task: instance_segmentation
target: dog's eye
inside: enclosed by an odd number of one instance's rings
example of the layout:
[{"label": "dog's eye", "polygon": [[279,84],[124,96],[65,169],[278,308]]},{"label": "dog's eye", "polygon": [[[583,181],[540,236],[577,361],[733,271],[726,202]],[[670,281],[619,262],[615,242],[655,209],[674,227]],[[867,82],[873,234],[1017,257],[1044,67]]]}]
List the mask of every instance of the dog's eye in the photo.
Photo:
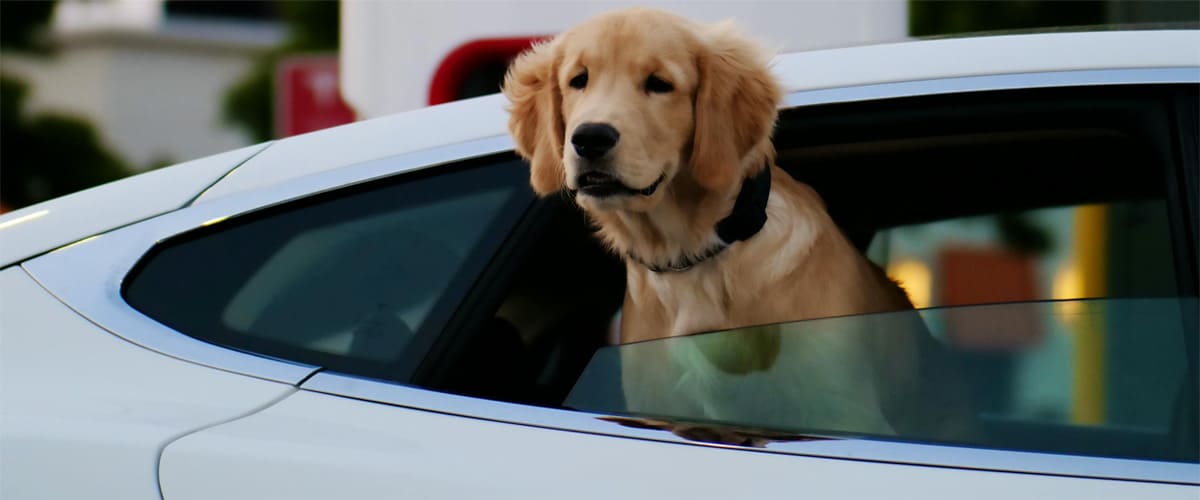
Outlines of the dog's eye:
[{"label": "dog's eye", "polygon": [[650,75],[646,80],[644,86],[646,91],[652,93],[668,93],[674,90],[674,88],[672,84],[654,75]]},{"label": "dog's eye", "polygon": [[586,70],[585,70],[574,77],[569,81],[569,85],[573,88],[578,89],[582,89],[586,87],[588,79],[588,74]]}]

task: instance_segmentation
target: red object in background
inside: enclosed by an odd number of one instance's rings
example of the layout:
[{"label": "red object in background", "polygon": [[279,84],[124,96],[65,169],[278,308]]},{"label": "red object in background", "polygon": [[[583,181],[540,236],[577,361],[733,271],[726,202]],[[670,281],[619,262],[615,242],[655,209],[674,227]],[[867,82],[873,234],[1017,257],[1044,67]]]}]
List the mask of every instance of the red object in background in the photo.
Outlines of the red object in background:
[{"label": "red object in background", "polygon": [[495,39],[483,39],[471,41],[460,45],[445,56],[435,71],[430,86],[428,101],[430,105],[434,105],[453,101],[462,97],[457,94],[459,87],[472,71],[484,64],[497,61],[509,61],[521,52],[539,41],[548,39],[548,36]]},{"label": "red object in background", "polygon": [[276,67],[275,118],[275,137],[286,137],[349,123],[355,120],[355,112],[342,100],[339,83],[337,54],[325,54],[291,57],[281,60]]},{"label": "red object in background", "polygon": [[[1038,296],[1034,258],[998,248],[951,248],[942,249],[937,256],[940,273],[940,304],[946,306],[1023,302],[1035,300]],[[1040,342],[1044,335],[1044,327],[1034,306],[983,306],[945,309],[943,315],[947,333],[953,344],[961,349],[999,352],[1023,350]]]}]

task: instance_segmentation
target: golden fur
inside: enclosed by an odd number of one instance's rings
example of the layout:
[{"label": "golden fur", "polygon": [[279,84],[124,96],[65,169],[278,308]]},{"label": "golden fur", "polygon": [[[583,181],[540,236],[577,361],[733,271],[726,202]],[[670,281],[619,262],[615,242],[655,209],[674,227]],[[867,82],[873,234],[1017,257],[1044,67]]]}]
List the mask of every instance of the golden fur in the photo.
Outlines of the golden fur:
[{"label": "golden fur", "polygon": [[[519,154],[531,162],[531,186],[541,195],[578,187],[582,170],[595,167],[597,160],[581,158],[572,145],[572,134],[583,123],[605,123],[619,131],[619,139],[603,158],[604,168],[624,185],[638,191],[663,178],[662,186],[649,195],[592,196],[580,190],[575,199],[597,225],[599,237],[615,252],[626,257],[627,287],[621,326],[622,344],[694,333],[815,318],[912,309],[905,293],[857,251],[830,219],[818,194],[775,166],[771,136],[782,92],[767,67],[768,53],[736,34],[729,24],[701,25],[658,10],[628,9],[598,16],[517,57],[506,76],[504,91],[511,102],[510,128]],[[660,415],[693,415],[725,422],[744,422],[891,434],[897,431],[956,434],[964,429],[963,406],[955,390],[937,391],[918,367],[932,343],[915,313],[909,319],[875,320],[802,335],[782,335],[781,326],[673,343],[650,343],[623,350],[622,375],[629,410]],[[743,182],[765,167],[773,169],[766,224],[757,234],[684,272],[653,273],[643,263],[667,265],[682,255],[697,256],[719,241],[713,228],[729,214]],[[670,92],[652,91],[650,77],[670,82]],[[953,382],[943,371],[937,382]]]}]

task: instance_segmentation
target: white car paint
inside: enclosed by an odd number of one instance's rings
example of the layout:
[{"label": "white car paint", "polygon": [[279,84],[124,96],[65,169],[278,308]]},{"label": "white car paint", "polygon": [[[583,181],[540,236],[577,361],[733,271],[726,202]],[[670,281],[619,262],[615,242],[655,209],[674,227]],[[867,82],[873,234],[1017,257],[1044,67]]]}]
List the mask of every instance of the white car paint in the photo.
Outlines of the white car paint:
[{"label": "white car paint", "polygon": [[0,266],[5,266],[58,247],[132,222],[149,218],[184,206],[232,169],[269,145],[263,143],[152,171],[92,188],[11,212],[0,217]]},{"label": "white car paint", "polygon": [[237,169],[198,198],[198,203],[237,193],[267,186],[329,170],[333,166],[347,166],[397,155],[487,137],[506,135],[504,126],[507,121],[506,100],[502,95],[490,95],[350,124],[292,137],[278,141],[256,158]]},{"label": "white car paint", "polygon": [[928,40],[807,52],[780,56],[774,61],[774,70],[789,92],[872,85],[899,82],[991,75],[1110,69],[1195,67],[1200,63],[1200,31],[1103,31],[1071,33],[1050,33]]},{"label": "white car paint", "polygon": [[[932,40],[783,54],[774,59],[773,69],[788,93],[973,76],[1020,74],[1047,71],[1142,68],[1194,68],[1200,64],[1200,31],[1136,31],[1112,32],[1055,33]],[[507,136],[507,100],[499,94],[450,103],[320,131],[281,140],[219,182],[197,200],[203,201],[314,174],[336,165],[348,165],[480,138]]]},{"label": "white car paint", "polygon": [[169,500],[293,498],[547,499],[684,498],[692,500],[758,498],[967,498],[978,500],[1020,498],[1086,499],[1117,498],[1196,499],[1196,487],[917,466],[790,456],[712,446],[660,443],[522,426],[389,406],[322,394],[302,391],[255,415],[188,436],[167,447],[161,467],[164,497]]},{"label": "white car paint", "polygon": [[293,386],[227,373],[158,354],[120,339],[80,317],[33,281],[19,266],[0,271],[0,497],[7,500],[46,499],[159,499],[158,470],[159,451],[168,443],[191,432],[253,412],[297,390]]}]

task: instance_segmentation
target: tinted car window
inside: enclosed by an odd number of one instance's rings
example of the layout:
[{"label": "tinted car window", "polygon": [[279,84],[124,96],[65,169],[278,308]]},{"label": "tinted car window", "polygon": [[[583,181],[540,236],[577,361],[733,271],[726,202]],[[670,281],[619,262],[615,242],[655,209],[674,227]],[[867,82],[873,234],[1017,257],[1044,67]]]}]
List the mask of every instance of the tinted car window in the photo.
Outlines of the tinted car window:
[{"label": "tinted car window", "polygon": [[[954,443],[983,447],[1161,460],[1196,462],[1196,372],[1188,367],[1194,358],[1196,298],[1083,300],[981,305],[813,320],[680,337],[600,349],[565,402],[567,406],[589,411],[695,423],[710,423],[771,431],[782,440],[792,433]],[[872,356],[869,350],[899,338],[921,340],[920,356],[904,359],[897,350]],[[972,365],[981,357],[1005,362],[1009,370],[975,370]]]},{"label": "tinted car window", "polygon": [[1001,302],[1109,297],[1167,297],[1179,294],[1174,265],[1167,205],[1163,199],[1128,201],[1036,209],[1020,212],[966,217],[921,224],[909,225],[878,231],[866,254],[902,283],[917,307],[946,306]]},{"label": "tinted car window", "polygon": [[160,246],[139,264],[123,293],[130,304],[147,315],[182,332],[213,343],[358,374],[394,378],[408,370],[417,354],[410,351],[438,330],[532,199],[527,186],[527,170],[519,162],[490,160],[428,175],[403,176],[372,185],[357,187],[222,222],[175,238]]}]

